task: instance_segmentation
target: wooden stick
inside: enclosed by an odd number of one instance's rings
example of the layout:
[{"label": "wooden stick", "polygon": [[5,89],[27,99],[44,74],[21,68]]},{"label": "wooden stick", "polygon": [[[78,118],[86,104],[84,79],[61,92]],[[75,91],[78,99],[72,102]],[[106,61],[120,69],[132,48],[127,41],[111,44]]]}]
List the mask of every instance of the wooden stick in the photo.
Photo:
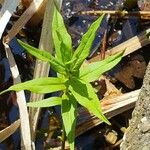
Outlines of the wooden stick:
[{"label": "wooden stick", "polygon": [[[107,100],[105,100],[101,102],[102,109],[104,113],[107,117],[108,119],[132,108],[135,106],[135,103],[138,98],[138,97],[140,90],[137,90],[132,92],[113,98],[106,101]],[[88,113],[85,109],[81,108],[80,110],[79,117],[81,114],[83,118],[89,118],[85,121],[79,122],[77,126],[76,132],[76,136],[78,136],[89,130],[98,125],[103,122],[101,121],[97,118],[91,114]],[[82,121],[82,118],[81,119]]]}]

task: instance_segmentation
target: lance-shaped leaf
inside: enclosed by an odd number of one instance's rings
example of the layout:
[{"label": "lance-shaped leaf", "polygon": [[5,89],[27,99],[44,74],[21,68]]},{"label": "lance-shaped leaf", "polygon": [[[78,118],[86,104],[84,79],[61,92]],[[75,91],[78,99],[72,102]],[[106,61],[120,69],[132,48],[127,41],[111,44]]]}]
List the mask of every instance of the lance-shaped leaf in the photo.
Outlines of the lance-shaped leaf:
[{"label": "lance-shaped leaf", "polygon": [[75,98],[78,102],[79,104],[83,106],[97,117],[108,124],[110,124],[109,122],[103,114],[101,109],[99,100],[97,96],[94,91],[94,90],[89,83],[84,83],[81,81],[76,79],[71,81],[70,80],[70,85],[71,85],[69,89]]},{"label": "lance-shaped leaf", "polygon": [[75,99],[73,95],[69,95],[69,93],[67,97],[66,94],[63,98],[62,103],[62,115],[63,123],[67,137],[68,141],[70,145],[70,149],[73,150],[74,150],[74,146],[75,132],[76,121],[77,111],[76,113],[77,108],[77,104]]},{"label": "lance-shaped leaf", "polygon": [[39,93],[43,93],[41,94],[47,93],[54,92],[58,91],[63,90],[66,88],[65,83],[65,81],[60,79],[61,78],[47,77],[45,78],[41,78],[35,79],[22,83],[17,84],[12,86],[6,90],[1,93],[0,94],[10,91],[15,91],[28,90],[32,92]]},{"label": "lance-shaped leaf", "polygon": [[58,105],[61,105],[62,103],[62,98],[60,97],[52,97],[50,98],[44,99],[39,101],[31,102],[27,103],[27,106],[32,107],[50,107]]},{"label": "lance-shaped leaf", "polygon": [[40,50],[25,43],[19,40],[18,39],[19,44],[29,53],[39,59],[50,63],[52,68],[57,72],[59,72],[61,74],[65,74],[65,66],[54,57],[49,53],[43,50]]},{"label": "lance-shaped leaf", "polygon": [[81,68],[80,71],[80,79],[85,80],[83,81],[91,82],[96,80],[105,72],[111,69],[117,64],[119,63],[122,58],[123,54],[123,52],[120,52],[116,54],[108,57],[105,59],[101,61],[92,63],[86,66]]},{"label": "lance-shaped leaf", "polygon": [[65,63],[66,62],[70,60],[71,60],[72,54],[72,42],[71,37],[68,33],[65,26],[63,19],[61,15],[57,10],[55,7],[54,13],[52,25],[52,30],[53,28],[52,32],[54,44],[55,45],[56,57],[60,60]]},{"label": "lance-shaped leaf", "polygon": [[73,56],[72,60],[73,59],[77,58],[76,59],[74,62],[73,70],[75,70],[79,68],[82,64],[86,57],[89,55],[91,47],[92,47],[92,44],[96,34],[96,32],[100,25],[102,21],[104,15],[103,15],[100,17],[93,23],[92,24],[88,30],[83,36],[81,41],[80,44],[76,50],[73,55]]}]

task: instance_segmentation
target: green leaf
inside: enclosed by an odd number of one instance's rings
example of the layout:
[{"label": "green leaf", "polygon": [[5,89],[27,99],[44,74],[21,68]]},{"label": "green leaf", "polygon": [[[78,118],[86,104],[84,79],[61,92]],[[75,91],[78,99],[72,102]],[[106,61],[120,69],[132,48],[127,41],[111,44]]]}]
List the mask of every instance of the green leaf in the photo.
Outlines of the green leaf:
[{"label": "green leaf", "polygon": [[73,55],[73,59],[77,58],[76,59],[74,62],[73,70],[75,70],[79,68],[82,64],[85,59],[89,55],[91,47],[92,47],[92,44],[96,34],[96,32],[100,25],[104,16],[104,15],[101,16],[93,23],[92,24],[88,30],[83,36],[80,44],[76,50]]},{"label": "green leaf", "polygon": [[125,51],[118,53],[114,55],[110,56],[103,60],[98,62],[90,63],[90,64],[86,66],[81,68],[80,71],[80,79],[85,80],[83,81],[91,82],[96,80],[105,72],[111,69],[116,65],[119,63],[123,56],[123,52]]},{"label": "green leaf", "polygon": [[68,96],[64,95],[62,102],[62,117],[64,126],[68,141],[70,145],[70,149],[73,150],[74,150],[74,146],[75,132],[76,121],[77,111],[76,113],[77,108],[77,104],[75,98],[71,95],[68,94]]},{"label": "green leaf", "polygon": [[72,42],[71,37],[68,33],[65,26],[63,19],[61,15],[57,10],[55,7],[54,13],[52,25],[52,32],[54,44],[55,45],[56,57],[64,63],[71,60],[72,56]]},{"label": "green leaf", "polygon": [[50,107],[58,105],[61,105],[62,103],[62,98],[60,97],[53,97],[45,99],[39,101],[33,102],[31,102],[27,103],[27,106],[32,107]]},{"label": "green leaf", "polygon": [[80,105],[84,106],[87,109],[97,117],[108,124],[110,124],[109,122],[103,114],[101,109],[99,100],[92,87],[89,83],[85,83],[82,81],[76,79],[71,81],[70,82],[71,85],[69,89],[73,95]]},{"label": "green leaf", "polygon": [[20,40],[18,40],[19,44],[29,53],[39,59],[50,63],[52,68],[57,72],[61,73],[59,74],[65,74],[63,75],[67,74],[65,72],[65,66],[54,57],[49,53],[43,50],[40,50],[25,43]]},{"label": "green leaf", "polygon": [[17,84],[12,86],[5,91],[6,92],[11,91],[15,91],[28,90],[32,92],[39,93],[43,94],[46,93],[54,92],[66,89],[65,82],[66,81],[64,81],[59,78],[49,77],[45,77],[47,78],[41,78],[35,79],[22,83]]}]

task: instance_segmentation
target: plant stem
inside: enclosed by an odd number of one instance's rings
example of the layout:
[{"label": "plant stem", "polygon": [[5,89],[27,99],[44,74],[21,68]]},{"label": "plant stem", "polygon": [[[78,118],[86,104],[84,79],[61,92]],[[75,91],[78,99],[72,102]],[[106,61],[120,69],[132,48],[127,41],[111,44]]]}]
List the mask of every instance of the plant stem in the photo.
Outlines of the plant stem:
[{"label": "plant stem", "polygon": [[11,90],[7,89],[5,90],[1,92],[0,91],[0,95],[1,95]]},{"label": "plant stem", "polygon": [[62,145],[61,150],[65,150],[65,146],[66,136],[65,130],[63,125],[62,130],[63,128],[62,137]]}]

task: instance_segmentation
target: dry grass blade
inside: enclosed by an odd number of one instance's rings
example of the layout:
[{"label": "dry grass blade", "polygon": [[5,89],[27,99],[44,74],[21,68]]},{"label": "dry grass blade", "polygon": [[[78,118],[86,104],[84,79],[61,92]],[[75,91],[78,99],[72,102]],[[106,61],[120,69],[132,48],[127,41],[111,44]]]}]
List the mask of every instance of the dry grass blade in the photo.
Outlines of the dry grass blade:
[{"label": "dry grass blade", "polygon": [[[27,109],[25,96],[24,91],[19,91],[21,92],[16,92],[18,107],[19,107],[19,111],[21,124],[21,132],[23,145],[25,150],[29,150],[33,149],[31,147],[31,142],[32,144],[31,140],[30,129],[29,122],[28,111]],[[9,62],[10,68],[12,75],[14,84],[20,83],[21,81],[17,65],[16,64],[15,60],[8,45],[5,43],[4,43],[6,54],[7,57]]]},{"label": "dry grass blade", "polygon": [[6,139],[11,135],[19,128],[20,124],[20,119],[18,119],[18,120],[11,124],[11,125],[0,131],[0,143]]}]

